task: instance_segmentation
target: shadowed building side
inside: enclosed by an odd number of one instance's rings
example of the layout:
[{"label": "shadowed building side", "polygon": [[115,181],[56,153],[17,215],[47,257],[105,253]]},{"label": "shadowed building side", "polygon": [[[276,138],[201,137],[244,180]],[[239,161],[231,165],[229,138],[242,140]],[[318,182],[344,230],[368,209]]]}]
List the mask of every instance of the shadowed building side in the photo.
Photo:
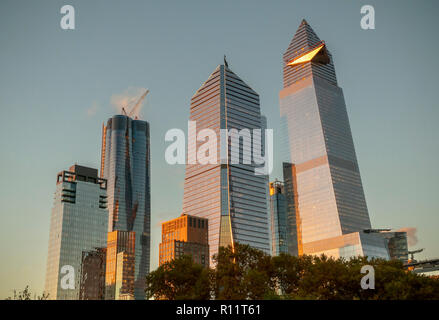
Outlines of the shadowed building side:
[{"label": "shadowed building side", "polygon": [[272,245],[271,253],[273,256],[277,256],[281,253],[289,253],[288,248],[287,218],[287,204],[285,196],[284,184],[281,182],[276,180],[276,181],[269,183],[270,205],[270,213],[271,221],[270,225],[271,229],[271,247]]},{"label": "shadowed building side", "polygon": [[106,260],[106,248],[98,248],[95,250],[83,251],[81,268],[81,277],[79,299],[82,300],[104,300],[105,296],[105,282]]}]

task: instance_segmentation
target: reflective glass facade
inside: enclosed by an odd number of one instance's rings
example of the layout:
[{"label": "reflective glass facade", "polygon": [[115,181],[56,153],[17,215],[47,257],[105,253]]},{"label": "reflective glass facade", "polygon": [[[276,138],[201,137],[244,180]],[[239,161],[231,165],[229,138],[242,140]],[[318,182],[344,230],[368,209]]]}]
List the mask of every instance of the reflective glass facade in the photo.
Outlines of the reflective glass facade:
[{"label": "reflective glass facade", "polygon": [[290,255],[297,256],[303,254],[303,244],[301,240],[301,231],[300,212],[298,208],[298,195],[297,190],[296,169],[294,164],[284,162],[283,165],[284,189],[285,200],[286,204],[286,224],[287,240],[288,252]]},{"label": "reflective glass facade", "polygon": [[306,254],[319,255],[324,254],[336,258],[343,258],[347,259],[358,256],[366,256],[370,258],[376,258],[389,259],[388,249],[386,241],[383,237],[378,234],[368,234],[361,231],[351,233],[336,237],[329,238],[312,242],[304,243],[304,250]]},{"label": "reflective glass facade", "polygon": [[276,181],[271,183],[269,189],[270,195],[270,201],[271,233],[271,243],[272,249],[271,253],[274,257],[282,253],[288,253],[287,230],[287,208],[283,182]]},{"label": "reflective glass facade", "polygon": [[[106,194],[106,181],[97,177],[97,170],[76,165],[58,174],[56,189],[51,217],[47,264],[45,290],[49,295],[49,299],[66,300],[78,300],[80,296],[82,261],[85,253],[98,249],[106,247],[106,237],[108,216]],[[68,272],[61,273],[62,266],[72,266],[74,273],[74,288],[62,289],[61,280]]]},{"label": "reflective glass facade", "polygon": [[[264,175],[265,179],[266,193],[267,213],[268,221],[268,230],[272,231],[271,226],[271,212],[269,203],[270,203],[269,179],[269,175]],[[265,115],[261,115],[261,127],[262,131],[260,132],[264,133],[265,131],[268,127],[267,118]],[[261,137],[261,142],[262,140],[261,147],[262,147],[261,154],[265,153],[266,144],[265,137],[266,139],[265,134],[262,134]],[[270,255],[272,254],[272,249],[273,247],[272,242],[272,238],[270,235],[269,239]]]},{"label": "reflective glass facade", "polygon": [[[352,137],[342,89],[338,87],[332,57],[324,44],[317,36],[307,22],[303,20],[283,57],[284,69],[284,87],[280,93],[280,110],[282,121],[283,160],[294,166],[294,176],[290,178],[295,184],[297,194],[296,217],[299,221],[297,233],[297,243],[303,245],[304,254],[307,243],[337,237],[370,228],[370,222]],[[322,46],[322,57],[292,66],[286,65],[318,47]]]},{"label": "reflective glass facade", "polygon": [[[266,176],[255,175],[255,164],[231,164],[230,157],[230,151],[227,162],[220,164],[220,144],[218,140],[218,159],[217,164],[202,165],[198,164],[187,164],[184,189],[183,213],[209,219],[209,248],[211,257],[218,252],[219,246],[233,245],[234,242],[250,245],[269,253],[269,237],[266,196]],[[197,91],[191,100],[190,120],[196,121],[197,132],[206,128],[213,129],[220,138],[220,129],[261,129],[262,126],[258,94],[253,90],[225,65],[219,65],[208,79]],[[194,153],[204,142],[198,142],[195,148],[188,145],[188,154]],[[240,158],[242,163],[242,139],[240,139]]]},{"label": "reflective glass facade", "polygon": [[116,115],[108,120],[107,125],[103,127],[101,169],[101,173],[108,181],[108,232],[117,231],[135,231],[135,290],[134,294],[136,299],[144,299],[145,295],[144,291],[145,279],[150,267],[150,133],[148,121],[135,120],[123,115]]}]

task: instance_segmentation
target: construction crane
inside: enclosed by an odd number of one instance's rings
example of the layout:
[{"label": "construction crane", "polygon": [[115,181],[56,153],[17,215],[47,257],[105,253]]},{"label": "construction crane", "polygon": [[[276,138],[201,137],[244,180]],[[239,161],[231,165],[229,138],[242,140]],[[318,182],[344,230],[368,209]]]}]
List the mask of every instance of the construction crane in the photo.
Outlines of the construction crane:
[{"label": "construction crane", "polygon": [[419,253],[423,251],[425,249],[421,248],[423,249],[412,250],[414,251],[407,251],[409,252],[407,253],[411,255],[411,259],[410,260],[414,262],[417,260],[414,259],[414,255],[415,253]]},{"label": "construction crane", "polygon": [[[132,117],[133,114],[135,113],[142,103],[146,96],[149,92],[149,91],[150,90],[146,89],[145,93],[139,98],[137,102],[128,114],[124,106],[122,109],[122,111],[125,116]],[[136,121],[138,119],[137,115],[136,117]]]}]

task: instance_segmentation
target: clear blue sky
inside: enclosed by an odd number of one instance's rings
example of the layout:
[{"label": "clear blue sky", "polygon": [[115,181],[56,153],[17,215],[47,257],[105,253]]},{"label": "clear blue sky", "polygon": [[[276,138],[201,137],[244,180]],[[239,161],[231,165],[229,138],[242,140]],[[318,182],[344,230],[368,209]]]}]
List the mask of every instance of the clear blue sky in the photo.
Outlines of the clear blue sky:
[{"label": "clear blue sky", "polygon": [[[278,93],[281,88],[281,57],[302,19],[306,18],[321,39],[325,40],[333,55],[339,84],[343,88],[371,219],[374,227],[417,227],[419,241],[416,247],[427,248],[419,258],[439,257],[438,233],[439,219],[438,183],[439,179],[438,77],[439,71],[437,34],[439,1],[360,1],[354,0],[324,1],[242,1],[102,1],[2,1],[0,5],[0,162],[0,299],[12,294],[12,288],[21,288],[28,284],[37,292],[43,291],[50,217],[57,173],[74,163],[99,167],[102,123],[115,112],[109,99],[131,87],[145,87],[151,90],[143,117],[151,123],[152,179],[152,269],[158,265],[159,222],[178,216],[181,212],[183,190],[184,166],[168,166],[164,160],[165,143],[164,134],[170,128],[186,128],[191,96],[227,54],[230,67],[261,95],[261,107],[276,135],[279,121]],[[59,26],[61,5],[72,4],[76,10],[76,31],[63,31]],[[360,28],[360,7],[365,4],[373,4],[376,12],[376,30],[365,31]],[[280,177],[278,168],[272,178]]]}]

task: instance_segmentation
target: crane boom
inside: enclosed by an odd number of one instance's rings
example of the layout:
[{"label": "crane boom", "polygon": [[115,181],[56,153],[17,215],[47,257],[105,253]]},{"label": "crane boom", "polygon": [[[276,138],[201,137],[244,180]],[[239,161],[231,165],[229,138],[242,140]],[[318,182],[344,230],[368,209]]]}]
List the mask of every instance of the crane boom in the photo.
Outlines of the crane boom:
[{"label": "crane boom", "polygon": [[131,117],[137,109],[138,109],[142,102],[145,98],[146,96],[149,92],[148,88],[143,95],[142,95],[134,106],[129,113],[128,116]]},{"label": "crane boom", "polygon": [[411,259],[412,261],[416,261],[414,258],[414,254],[417,253],[419,253],[423,251],[425,249],[421,248],[423,249],[411,250],[413,251],[408,251],[408,254],[411,255]]}]

